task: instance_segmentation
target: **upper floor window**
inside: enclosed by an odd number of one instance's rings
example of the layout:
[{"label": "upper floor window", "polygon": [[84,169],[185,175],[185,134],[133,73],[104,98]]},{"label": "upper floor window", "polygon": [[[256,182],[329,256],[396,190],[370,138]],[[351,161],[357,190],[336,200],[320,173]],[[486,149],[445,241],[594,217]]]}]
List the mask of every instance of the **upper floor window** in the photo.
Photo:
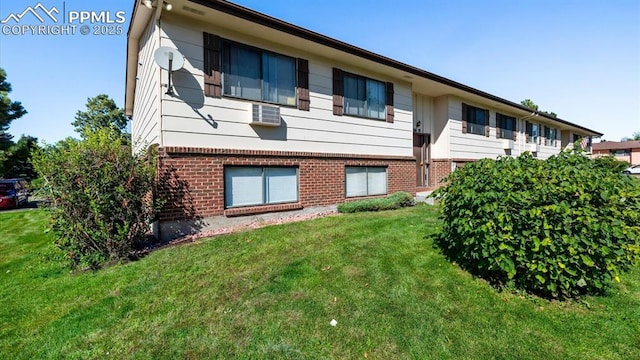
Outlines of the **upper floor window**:
[{"label": "upper floor window", "polygon": [[283,105],[296,106],[296,62],[294,58],[224,40],[223,44],[222,55],[223,91],[224,95],[250,100],[268,102]]},{"label": "upper floor window", "polygon": [[540,129],[540,125],[535,123],[531,123],[527,122],[526,127],[527,142],[535,144],[539,144]]},{"label": "upper floor window", "polygon": [[488,136],[489,116],[489,111],[487,110],[464,104],[463,103],[462,110],[463,132],[475,134]]},{"label": "upper floor window", "polygon": [[498,113],[496,113],[497,127],[498,131],[497,132],[497,138],[513,139],[516,132],[516,121],[515,117],[512,117]]},{"label": "upper floor window", "polygon": [[384,120],[386,116],[385,108],[386,104],[386,84],[380,81],[344,72],[343,73],[344,99],[344,114]]},{"label": "upper floor window", "polygon": [[556,146],[556,138],[557,130],[554,128],[549,127],[545,127],[545,144],[549,146]]}]

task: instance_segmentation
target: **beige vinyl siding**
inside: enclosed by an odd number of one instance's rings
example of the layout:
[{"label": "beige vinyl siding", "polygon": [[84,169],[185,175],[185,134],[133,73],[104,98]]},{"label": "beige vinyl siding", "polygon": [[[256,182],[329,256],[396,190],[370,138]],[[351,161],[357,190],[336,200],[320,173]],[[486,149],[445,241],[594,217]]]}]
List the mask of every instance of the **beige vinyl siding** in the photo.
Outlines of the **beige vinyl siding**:
[{"label": "beige vinyl siding", "polygon": [[441,96],[434,99],[434,112],[433,131],[431,135],[431,157],[434,158],[445,159],[450,158],[450,132],[448,124],[449,122],[449,113],[448,96]]},{"label": "beige vinyl siding", "polygon": [[159,93],[160,71],[154,61],[153,55],[158,46],[158,32],[156,23],[152,20],[148,25],[146,30],[143,36],[140,40],[139,61],[137,76],[137,83],[133,107],[132,126],[132,139],[134,143],[134,151],[137,152],[145,148],[150,145],[160,143],[160,104]]},{"label": "beige vinyl siding", "polygon": [[[185,65],[183,69],[174,73],[173,81],[175,96],[163,95],[162,108],[162,122],[163,142],[164,146],[185,146],[284,151],[301,151],[377,155],[412,156],[412,94],[410,84],[391,79],[379,74],[370,74],[360,69],[344,66],[315,55],[304,53],[299,50],[253,38],[249,38],[212,27],[196,27],[176,17],[164,19],[161,25],[161,45],[176,47],[185,57]],[[203,31],[214,33],[228,39],[294,57],[299,57],[309,60],[310,111],[301,111],[295,108],[280,106],[282,126],[273,128],[248,125],[251,119],[251,101],[227,98],[217,99],[203,96],[203,54],[202,43]],[[395,123],[348,116],[334,116],[332,110],[332,70],[334,66],[382,81],[393,81],[395,86],[394,91]],[[167,82],[166,71],[162,71],[162,84]]]},{"label": "beige vinyl siding", "polygon": [[[506,155],[502,147],[503,139],[496,139],[496,112],[485,106],[467,101],[454,97],[449,97],[448,105],[449,117],[449,130],[450,136],[451,158],[466,159],[495,158],[500,155]],[[490,136],[480,135],[468,133],[464,134],[462,131],[462,104],[463,102],[469,105],[484,109],[489,109]]]}]

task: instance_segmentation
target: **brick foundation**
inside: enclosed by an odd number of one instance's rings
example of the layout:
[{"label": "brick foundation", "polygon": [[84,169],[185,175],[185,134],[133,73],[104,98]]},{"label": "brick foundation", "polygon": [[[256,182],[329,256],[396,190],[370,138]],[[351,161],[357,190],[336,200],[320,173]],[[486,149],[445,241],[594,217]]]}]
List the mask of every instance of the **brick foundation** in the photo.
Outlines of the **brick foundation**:
[{"label": "brick foundation", "polygon": [[[221,216],[236,216],[278,211],[287,211],[316,206],[334,205],[345,201],[345,166],[387,166],[387,188],[389,194],[399,191],[404,191],[415,194],[415,157],[392,157],[360,155],[244,150],[177,147],[160,147],[158,151],[158,162],[159,176],[158,191],[170,199],[160,213],[160,221],[172,221]],[[268,166],[294,166],[299,168],[299,202],[292,204],[267,205],[225,209],[224,204],[224,169],[225,165]]]},{"label": "brick foundation", "polygon": [[431,159],[431,165],[429,168],[429,188],[434,189],[439,187],[443,185],[442,180],[451,174],[452,164],[455,163],[457,168],[464,167],[467,163],[475,161],[474,159]]}]

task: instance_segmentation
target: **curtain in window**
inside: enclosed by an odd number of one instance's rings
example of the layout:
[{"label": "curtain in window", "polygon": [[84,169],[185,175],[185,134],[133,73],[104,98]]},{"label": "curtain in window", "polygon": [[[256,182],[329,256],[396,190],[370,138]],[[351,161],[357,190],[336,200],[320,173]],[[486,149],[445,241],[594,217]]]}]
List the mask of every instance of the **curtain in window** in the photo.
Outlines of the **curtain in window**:
[{"label": "curtain in window", "polygon": [[285,105],[295,105],[295,94],[296,78],[295,73],[296,69],[294,60],[290,58],[264,53],[262,57],[263,85],[264,100]]},{"label": "curtain in window", "polygon": [[348,167],[345,169],[346,175],[346,196],[349,197],[385,194],[387,193],[387,175],[386,168],[380,167]]},{"label": "curtain in window", "polygon": [[297,183],[297,173],[296,168],[264,168],[266,200],[266,203],[273,203],[294,202],[298,200],[297,191],[298,186]]},{"label": "curtain in window", "polygon": [[261,87],[261,78],[260,74],[261,68],[261,52],[250,48],[229,44],[225,44],[224,51],[224,91],[225,95],[235,96],[253,100],[262,100]]},{"label": "curtain in window", "polygon": [[346,196],[349,197],[358,196],[362,196],[367,195],[367,177],[366,168],[362,167],[346,167]]},{"label": "curtain in window", "polygon": [[385,84],[381,82],[369,79],[368,78],[366,82],[367,102],[367,117],[381,119],[385,119],[386,117],[385,109],[386,103],[386,93],[385,95],[386,88]]},{"label": "curtain in window", "polygon": [[261,204],[263,201],[262,168],[227,168],[225,171],[225,207]]},{"label": "curtain in window", "polygon": [[344,113],[346,114],[360,116],[365,116],[365,103],[366,97],[365,86],[365,79],[351,76],[344,74]]},{"label": "curtain in window", "polygon": [[372,195],[387,194],[387,179],[386,168],[367,168],[367,173],[368,195]]}]

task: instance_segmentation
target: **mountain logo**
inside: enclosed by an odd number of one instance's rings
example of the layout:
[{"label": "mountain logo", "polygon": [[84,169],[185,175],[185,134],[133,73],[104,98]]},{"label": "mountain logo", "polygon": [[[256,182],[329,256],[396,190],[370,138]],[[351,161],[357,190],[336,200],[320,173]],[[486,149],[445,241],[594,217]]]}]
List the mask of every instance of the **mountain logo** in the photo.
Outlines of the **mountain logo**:
[{"label": "mountain logo", "polygon": [[17,23],[20,23],[24,16],[30,13],[35,17],[42,23],[46,22],[45,21],[45,16],[49,18],[53,21],[57,23],[58,19],[53,14],[59,14],[59,10],[55,7],[48,9],[40,3],[36,4],[38,5],[28,7],[22,12],[18,14],[13,13],[7,16],[4,20],[0,21],[3,24],[7,23],[11,20]]}]

